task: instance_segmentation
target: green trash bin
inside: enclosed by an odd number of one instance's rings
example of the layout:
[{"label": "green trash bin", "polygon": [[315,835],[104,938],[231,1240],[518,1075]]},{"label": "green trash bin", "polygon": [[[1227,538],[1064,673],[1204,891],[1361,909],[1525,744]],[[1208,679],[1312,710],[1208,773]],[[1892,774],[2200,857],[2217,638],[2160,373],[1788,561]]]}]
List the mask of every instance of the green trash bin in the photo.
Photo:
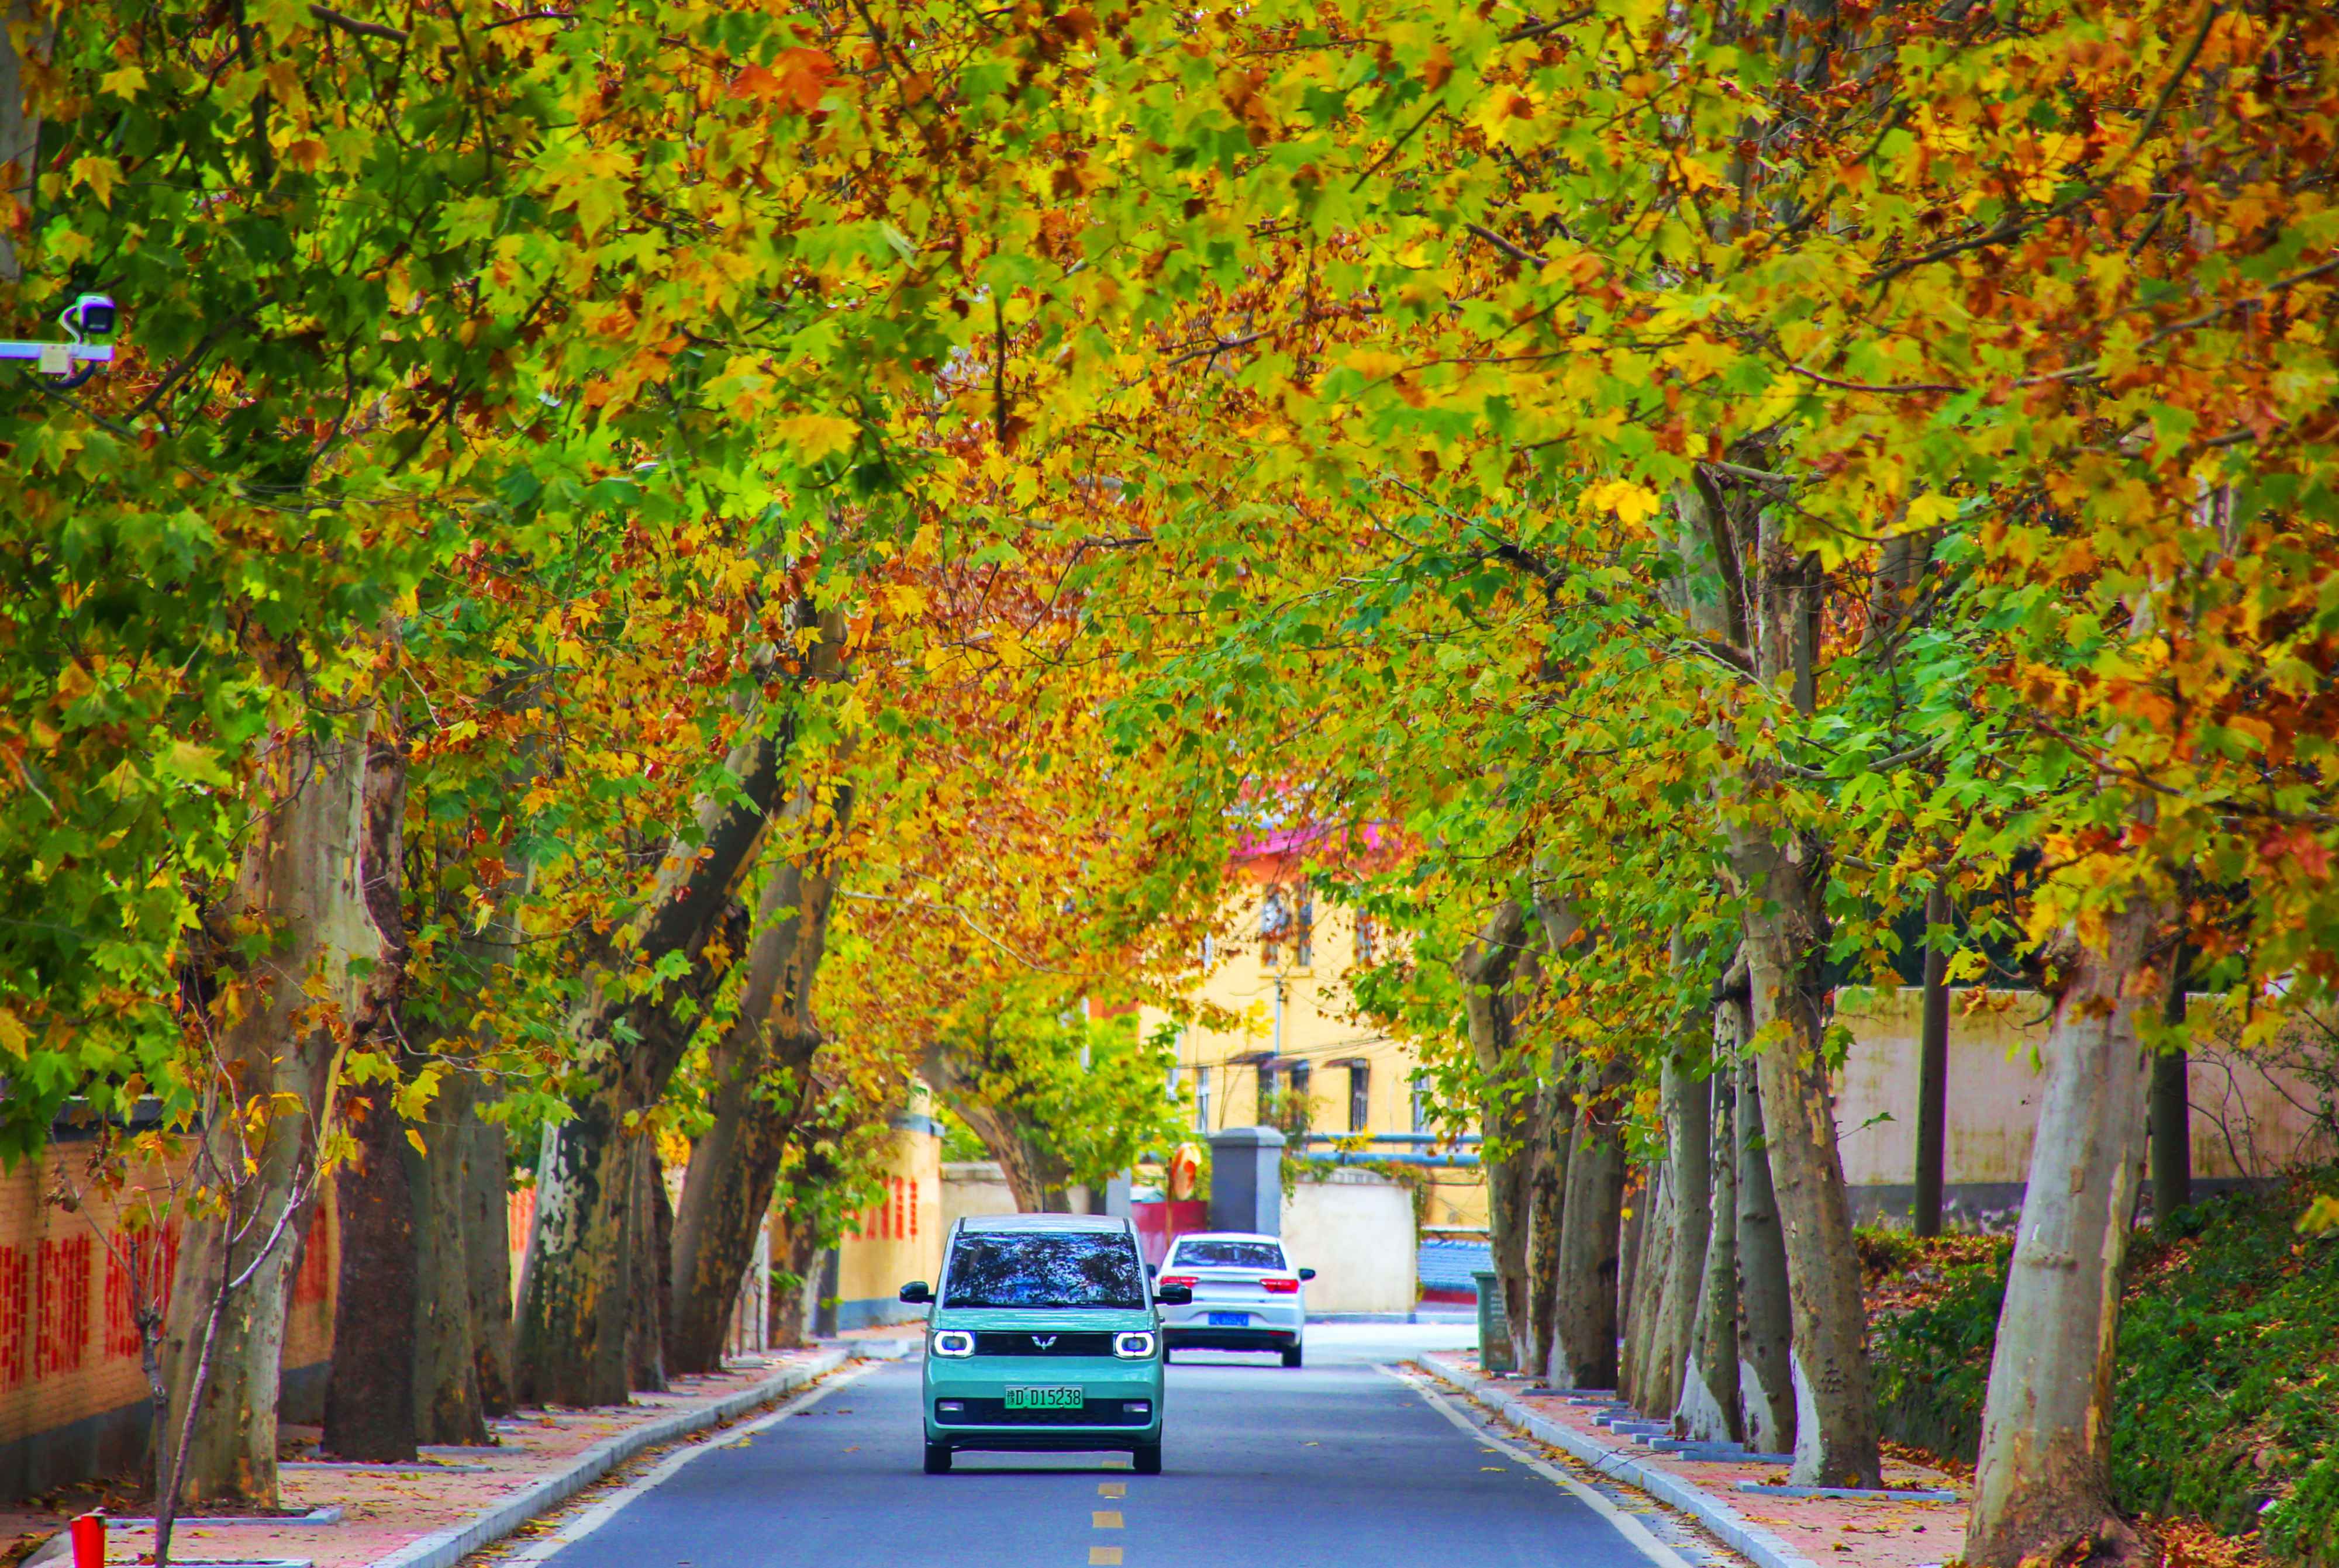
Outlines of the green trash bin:
[{"label": "green trash bin", "polygon": [[1512,1373],[1518,1369],[1498,1275],[1492,1270],[1473,1273],[1477,1293],[1478,1361],[1483,1371],[1491,1375]]}]

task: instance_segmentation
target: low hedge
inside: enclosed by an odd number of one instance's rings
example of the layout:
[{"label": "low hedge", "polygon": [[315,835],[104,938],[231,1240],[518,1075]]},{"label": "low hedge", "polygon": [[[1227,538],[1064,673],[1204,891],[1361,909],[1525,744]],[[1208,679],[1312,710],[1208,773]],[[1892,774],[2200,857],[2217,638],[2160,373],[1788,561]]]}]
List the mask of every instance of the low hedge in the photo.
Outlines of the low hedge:
[{"label": "low hedge", "polygon": [[[2339,1171],[2287,1191],[2229,1194],[2174,1216],[2168,1224],[2140,1237],[2132,1261],[2117,1360],[2112,1456],[2114,1502],[2129,1514],[2197,1518],[2231,1536],[2256,1533],[2268,1557],[2308,1568],[2339,1568],[2339,1238],[2303,1239],[2292,1223],[2314,1191],[2339,1188]],[[1979,1260],[1949,1266],[1920,1306],[1880,1314],[1870,1327],[1885,1435],[1943,1457],[1972,1464],[1979,1445],[1981,1409],[2006,1275],[2002,1247]]]}]

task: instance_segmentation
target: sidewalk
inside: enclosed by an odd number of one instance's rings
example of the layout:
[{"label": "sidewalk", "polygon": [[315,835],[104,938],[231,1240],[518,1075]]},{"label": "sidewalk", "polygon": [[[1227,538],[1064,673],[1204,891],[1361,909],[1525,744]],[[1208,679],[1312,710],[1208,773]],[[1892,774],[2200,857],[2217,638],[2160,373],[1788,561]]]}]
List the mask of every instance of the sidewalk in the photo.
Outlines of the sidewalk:
[{"label": "sidewalk", "polygon": [[[743,1356],[722,1375],[678,1379],[667,1394],[637,1395],[623,1407],[528,1409],[491,1424],[497,1445],[473,1448],[428,1447],[417,1466],[351,1466],[291,1459],[280,1471],[285,1508],[340,1513],[336,1523],[226,1524],[183,1519],[173,1531],[173,1562],[307,1563],[315,1568],[445,1568],[470,1552],[505,1536],[646,1449],[729,1422],[804,1386],[857,1356],[884,1356],[895,1347],[881,1341]],[[70,1563],[63,1515],[26,1513],[20,1508],[0,1513],[0,1563],[9,1560],[11,1535],[59,1532],[30,1562]],[[122,1522],[108,1528],[108,1564],[152,1563],[153,1531]]]},{"label": "sidewalk", "polygon": [[1955,1493],[1955,1501],[1791,1496],[1742,1491],[1741,1483],[1782,1486],[1787,1478],[1784,1465],[1756,1461],[1691,1461],[1659,1453],[1629,1436],[1620,1436],[1594,1422],[1601,1406],[1523,1392],[1534,1384],[1520,1377],[1488,1378],[1468,1352],[1436,1351],[1419,1358],[1423,1369],[1474,1395],[1529,1435],[1690,1515],[1761,1568],[1934,1568],[1962,1557],[1970,1487],[1942,1472],[1888,1458],[1883,1468],[1890,1488]]}]

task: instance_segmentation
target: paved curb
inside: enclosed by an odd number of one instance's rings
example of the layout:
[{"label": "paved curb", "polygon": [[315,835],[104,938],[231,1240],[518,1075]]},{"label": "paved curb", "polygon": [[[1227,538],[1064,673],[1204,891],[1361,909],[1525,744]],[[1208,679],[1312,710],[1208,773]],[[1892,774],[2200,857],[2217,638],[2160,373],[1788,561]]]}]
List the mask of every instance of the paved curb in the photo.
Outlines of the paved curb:
[{"label": "paved curb", "polygon": [[1493,1379],[1468,1379],[1423,1356],[1414,1363],[1433,1376],[1469,1395],[1538,1440],[1565,1451],[1607,1477],[1623,1482],[1693,1516],[1724,1543],[1762,1568],[1818,1568],[1811,1560],[1796,1553],[1783,1540],[1756,1525],[1716,1496],[1670,1474],[1653,1468],[1536,1413]]},{"label": "paved curb", "polygon": [[643,1450],[723,1422],[794,1391],[844,1365],[850,1357],[844,1349],[834,1348],[713,1405],[679,1412],[611,1437],[578,1455],[566,1469],[516,1493],[469,1522],[422,1537],[370,1563],[368,1568],[450,1568],[466,1555],[510,1534],[531,1519],[572,1496]]}]

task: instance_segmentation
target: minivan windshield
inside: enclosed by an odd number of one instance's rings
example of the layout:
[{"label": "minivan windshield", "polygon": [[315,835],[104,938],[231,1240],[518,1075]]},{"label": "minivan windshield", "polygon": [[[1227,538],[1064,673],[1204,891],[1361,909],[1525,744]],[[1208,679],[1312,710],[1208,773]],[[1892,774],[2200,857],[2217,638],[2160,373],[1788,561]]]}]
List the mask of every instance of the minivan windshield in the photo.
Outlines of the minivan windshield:
[{"label": "minivan windshield", "polygon": [[1279,1271],[1287,1266],[1280,1247],[1274,1243],[1234,1240],[1184,1239],[1179,1242],[1173,1261],[1176,1267],[1227,1267]]},{"label": "minivan windshield", "polygon": [[1140,1262],[1129,1236],[1109,1232],[1004,1231],[962,1234],[947,1262],[942,1307],[1025,1308],[1091,1307],[1142,1308],[1145,1305]]}]

